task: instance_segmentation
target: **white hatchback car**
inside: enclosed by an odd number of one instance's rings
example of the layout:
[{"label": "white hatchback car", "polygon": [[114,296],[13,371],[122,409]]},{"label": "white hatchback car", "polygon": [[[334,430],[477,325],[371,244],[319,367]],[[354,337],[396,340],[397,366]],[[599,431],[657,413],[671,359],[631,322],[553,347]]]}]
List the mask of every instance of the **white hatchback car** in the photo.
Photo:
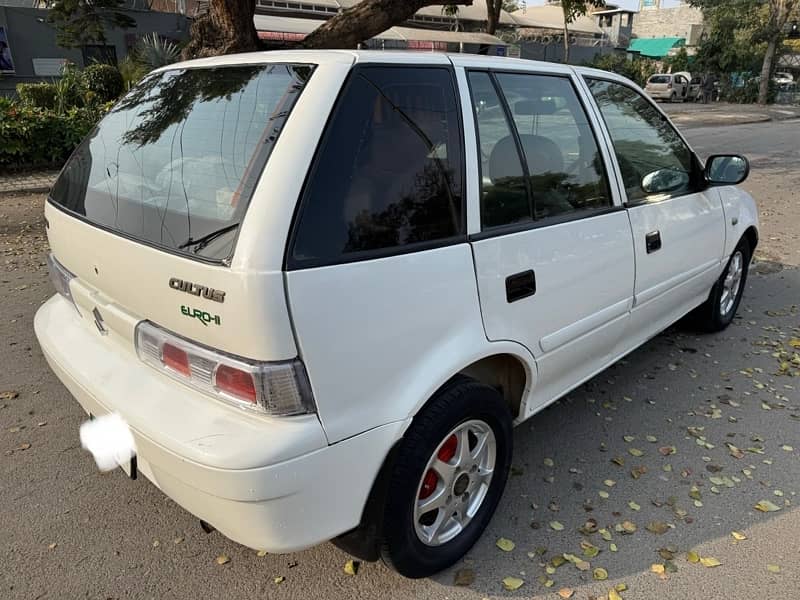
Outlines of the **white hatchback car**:
[{"label": "white hatchback car", "polygon": [[197,60],[159,69],[124,97],[75,151],[51,192],[45,208],[55,295],[36,313],[35,330],[50,366],[90,415],[121,414],[133,433],[137,454],[124,468],[133,477],[142,474],[187,510],[238,543],[272,552],[292,552],[330,539],[363,559],[383,559],[406,577],[427,576],[457,561],[482,534],[503,492],[512,454],[512,425],[525,420],[693,310],[703,328],[720,331],[735,317],[758,236],[753,198],[733,186],[748,175],[748,162],[740,156],[714,156],[704,166],[659,108],[628,80],[610,73],[553,64],[466,55],[309,51],[258,53]]}]

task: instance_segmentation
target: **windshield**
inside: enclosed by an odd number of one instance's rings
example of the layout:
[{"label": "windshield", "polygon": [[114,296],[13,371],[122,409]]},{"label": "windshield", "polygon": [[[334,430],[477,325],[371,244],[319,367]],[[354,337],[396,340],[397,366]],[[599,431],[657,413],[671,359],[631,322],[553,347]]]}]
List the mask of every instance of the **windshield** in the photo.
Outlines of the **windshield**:
[{"label": "windshield", "polygon": [[281,129],[312,70],[310,66],[271,64],[267,65],[169,70],[150,76],[124,96],[76,150],[51,191],[51,201],[90,222],[141,241],[186,254],[218,261],[231,257],[238,228],[257,181]]},{"label": "windshield", "polygon": [[670,75],[655,75],[650,77],[648,83],[657,84],[665,84],[670,82]]}]

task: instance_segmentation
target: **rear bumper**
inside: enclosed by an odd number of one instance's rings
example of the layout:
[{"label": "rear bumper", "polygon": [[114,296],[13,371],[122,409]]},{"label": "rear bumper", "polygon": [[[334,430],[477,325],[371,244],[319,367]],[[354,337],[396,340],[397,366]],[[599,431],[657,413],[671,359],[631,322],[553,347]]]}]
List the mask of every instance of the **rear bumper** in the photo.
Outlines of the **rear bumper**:
[{"label": "rear bumper", "polygon": [[275,553],[296,551],[332,538],[357,526],[372,484],[387,453],[404,431],[406,422],[390,423],[328,447],[317,418],[262,419],[220,404],[169,379],[140,362],[131,351],[95,333],[69,302],[56,295],[41,307],[35,317],[35,331],[49,365],[87,413],[98,415],[116,411],[128,422],[135,438],[139,471],[183,508],[209,523],[226,536],[246,546]]},{"label": "rear bumper", "polygon": [[651,98],[656,99],[670,99],[674,93],[677,95],[673,90],[661,91],[646,90],[646,92]]}]

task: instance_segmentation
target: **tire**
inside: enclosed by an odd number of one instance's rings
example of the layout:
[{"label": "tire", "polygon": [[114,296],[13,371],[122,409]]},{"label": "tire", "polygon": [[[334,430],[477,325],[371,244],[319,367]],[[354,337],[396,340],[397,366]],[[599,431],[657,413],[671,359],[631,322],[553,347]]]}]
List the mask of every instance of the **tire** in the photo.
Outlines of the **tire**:
[{"label": "tire", "polygon": [[717,332],[726,329],[734,319],[740,303],[746,283],[752,251],[747,240],[743,238],[739,242],[728,261],[725,268],[712,289],[708,299],[694,312],[695,321],[699,328],[707,332]]},{"label": "tire", "polygon": [[[512,418],[502,396],[494,389],[464,376],[458,376],[443,387],[414,419],[400,444],[388,485],[382,518],[383,525],[378,544],[383,561],[400,574],[412,578],[427,577],[454,564],[474,545],[488,524],[502,495],[508,475],[512,453]],[[461,454],[462,447],[475,453],[481,440],[483,450],[475,454],[483,459],[481,466],[474,464],[472,457]],[[420,512],[417,505],[426,500],[440,502],[444,505],[427,512]],[[453,473],[449,479],[437,473],[434,463],[444,472]],[[488,464],[493,464],[491,476],[487,476]],[[491,447],[492,436],[494,441],[493,463]],[[448,443],[455,436],[457,446]],[[450,448],[456,454],[448,456]],[[435,483],[430,483],[431,471]],[[447,461],[433,460],[450,457]],[[450,466],[461,463],[454,470]]]}]

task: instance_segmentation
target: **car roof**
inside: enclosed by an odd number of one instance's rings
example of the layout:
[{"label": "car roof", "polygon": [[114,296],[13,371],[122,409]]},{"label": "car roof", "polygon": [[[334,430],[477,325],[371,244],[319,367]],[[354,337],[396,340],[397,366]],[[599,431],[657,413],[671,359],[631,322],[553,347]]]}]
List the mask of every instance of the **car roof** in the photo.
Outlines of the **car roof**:
[{"label": "car roof", "polygon": [[153,72],[182,68],[203,68],[223,66],[281,63],[345,64],[364,63],[431,64],[468,66],[488,68],[534,68],[546,70],[570,70],[569,66],[552,63],[522,59],[455,53],[366,50],[272,50],[219,56],[196,59],[170,64]]}]

